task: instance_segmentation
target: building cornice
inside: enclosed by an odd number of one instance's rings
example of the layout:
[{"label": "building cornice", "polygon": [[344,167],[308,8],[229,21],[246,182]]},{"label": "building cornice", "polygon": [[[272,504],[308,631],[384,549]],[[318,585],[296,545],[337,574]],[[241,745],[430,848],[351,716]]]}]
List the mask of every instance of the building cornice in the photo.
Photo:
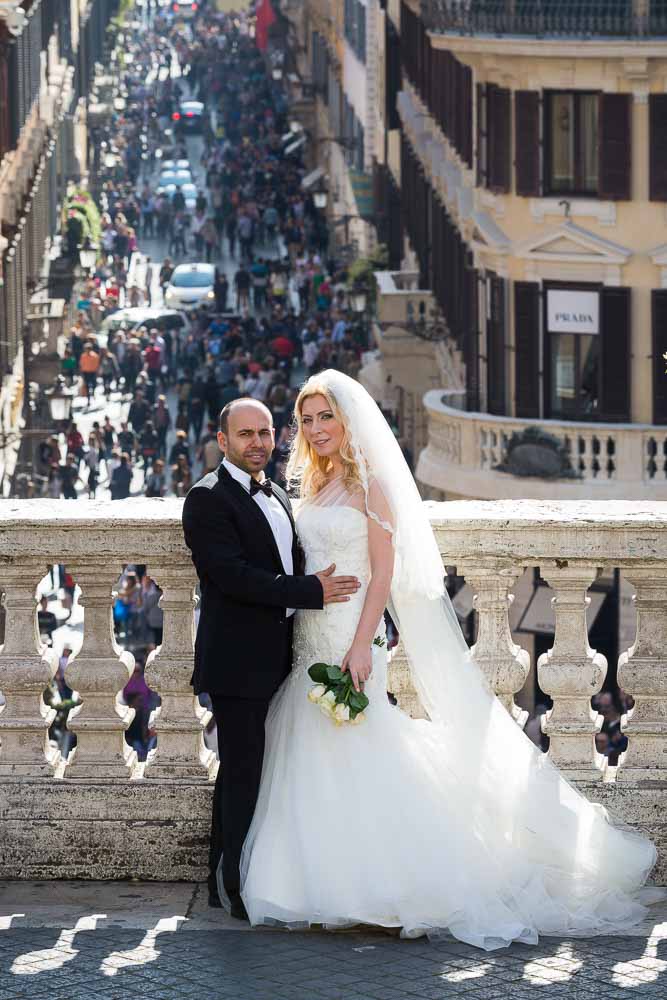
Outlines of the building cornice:
[{"label": "building cornice", "polygon": [[454,53],[487,56],[492,55],[514,57],[567,59],[580,58],[598,59],[643,60],[651,58],[667,59],[667,40],[603,39],[584,40],[575,39],[504,36],[463,35],[456,33],[438,33],[429,31],[428,35],[434,48],[445,49]]}]

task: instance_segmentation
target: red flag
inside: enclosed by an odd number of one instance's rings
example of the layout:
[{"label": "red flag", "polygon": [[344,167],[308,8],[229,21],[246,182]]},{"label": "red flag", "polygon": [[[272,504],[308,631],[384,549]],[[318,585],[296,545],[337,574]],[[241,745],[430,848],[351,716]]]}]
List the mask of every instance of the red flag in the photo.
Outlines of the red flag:
[{"label": "red flag", "polygon": [[260,0],[256,15],[256,43],[259,50],[265,52],[268,46],[268,32],[271,25],[275,22],[276,18],[272,7],[271,0]]}]

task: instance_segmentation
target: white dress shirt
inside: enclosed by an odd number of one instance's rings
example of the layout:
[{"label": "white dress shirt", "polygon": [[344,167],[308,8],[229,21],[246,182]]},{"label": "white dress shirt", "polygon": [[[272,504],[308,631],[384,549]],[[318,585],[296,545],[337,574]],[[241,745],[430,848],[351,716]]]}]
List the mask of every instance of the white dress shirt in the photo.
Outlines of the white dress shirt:
[{"label": "white dress shirt", "polygon": [[[252,498],[262,511],[268,522],[276,542],[285,574],[293,576],[293,560],[292,556],[293,532],[290,520],[281,502],[274,496],[267,496],[263,491],[257,491]],[[234,465],[225,457],[223,461],[223,465],[232,477],[243,486],[246,491],[250,493],[251,478],[250,474]],[[286,611],[286,617],[292,616],[295,609],[289,607]],[[262,471],[260,482],[265,478]]]}]

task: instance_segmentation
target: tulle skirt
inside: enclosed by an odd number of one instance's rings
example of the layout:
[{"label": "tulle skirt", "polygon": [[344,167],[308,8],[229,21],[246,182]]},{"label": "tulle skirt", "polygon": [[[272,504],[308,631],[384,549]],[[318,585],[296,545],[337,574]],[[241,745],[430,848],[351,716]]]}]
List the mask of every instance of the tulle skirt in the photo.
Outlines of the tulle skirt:
[{"label": "tulle skirt", "polygon": [[536,943],[540,934],[585,936],[623,931],[646,916],[646,904],[664,896],[660,890],[641,889],[657,858],[652,841],[632,829],[612,827],[603,808],[587,802],[568,782],[560,782],[558,802],[523,804],[514,822],[493,807],[503,794],[471,779],[469,764],[463,768],[443,729],[425,720],[412,720],[386,700],[386,653],[376,648],[374,670],[365,690],[371,701],[364,724],[337,727],[306,699],[311,683],[308,677],[291,675],[274,698],[267,721],[267,742],[259,799],[240,864],[242,896],[252,924],[279,924],[296,929],[320,924],[331,929],[361,924],[398,928],[405,937],[447,933],[488,951],[516,941]]}]

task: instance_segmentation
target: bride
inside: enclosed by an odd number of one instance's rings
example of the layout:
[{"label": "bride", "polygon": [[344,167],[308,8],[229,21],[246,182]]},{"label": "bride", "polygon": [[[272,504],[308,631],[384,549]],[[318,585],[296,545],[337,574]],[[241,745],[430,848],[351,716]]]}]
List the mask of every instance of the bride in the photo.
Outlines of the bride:
[{"label": "bride", "polygon": [[[639,832],[612,823],[603,807],[589,802],[526,737],[493,694],[464,641],[444,587],[441,557],[413,480],[394,437],[373,400],[357,382],[331,369],[308,379],[296,401],[297,430],[288,467],[288,478],[300,484],[299,535],[306,554],[306,573],[334,561],[342,572],[356,575],[363,585],[347,603],[331,604],[322,611],[297,611],[293,670],[271,702],[266,725],[266,748],[258,803],[241,855],[241,893],[251,924],[340,927],[362,924],[400,928],[402,936],[445,933],[490,951],[516,941],[536,943],[540,934],[589,935],[622,931],[642,919],[661,891],[642,888],[657,859],[654,844]],[[307,698],[313,686],[307,668],[320,661],[341,666],[370,700],[362,724],[334,726]],[[400,631],[414,683],[430,720],[413,720],[388,703],[384,611],[387,605]]]}]

